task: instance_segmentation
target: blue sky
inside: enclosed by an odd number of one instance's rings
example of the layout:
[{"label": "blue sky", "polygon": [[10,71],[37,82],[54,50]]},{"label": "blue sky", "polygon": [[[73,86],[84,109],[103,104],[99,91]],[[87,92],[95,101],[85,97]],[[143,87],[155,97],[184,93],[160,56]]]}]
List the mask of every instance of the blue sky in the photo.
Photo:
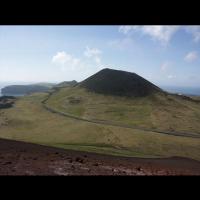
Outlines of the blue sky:
[{"label": "blue sky", "polygon": [[173,86],[191,86],[198,87],[200,84],[200,26],[0,26],[0,82],[58,82],[72,80],[80,81],[95,73],[103,68],[107,68],[119,69],[137,73],[152,82],[160,86],[164,85]]}]

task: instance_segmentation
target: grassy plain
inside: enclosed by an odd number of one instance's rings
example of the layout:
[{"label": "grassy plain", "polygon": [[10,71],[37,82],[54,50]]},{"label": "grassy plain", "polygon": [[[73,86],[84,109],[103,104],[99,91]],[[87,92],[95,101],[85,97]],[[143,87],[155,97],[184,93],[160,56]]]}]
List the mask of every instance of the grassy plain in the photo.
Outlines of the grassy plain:
[{"label": "grassy plain", "polygon": [[169,95],[157,93],[157,94],[145,97],[132,97],[134,98],[126,97],[112,96],[99,94],[86,91],[85,89],[78,87],[67,87],[61,89],[57,92],[55,92],[47,102],[47,105],[59,111],[68,113],[85,119],[115,122],[120,124],[129,125],[145,128],[147,128],[164,131],[176,131],[196,133],[200,135],[200,103],[195,102],[181,98],[168,94]]},{"label": "grassy plain", "polygon": [[[200,139],[194,138],[166,135],[153,132],[148,132],[137,130],[112,126],[96,124],[72,119],[50,112],[44,108],[41,102],[47,97],[48,93],[35,93],[35,94],[19,98],[12,108],[0,110],[0,137],[3,138],[25,141],[68,149],[88,151],[116,155],[143,157],[160,157],[181,156],[200,160]],[[141,101],[132,99],[123,98],[119,101],[117,97],[111,97],[89,93],[79,88],[73,90],[70,88],[64,88],[51,97],[47,103],[56,109],[64,111],[87,118],[98,118],[104,120],[109,120],[122,121],[124,123],[130,123],[146,127],[159,126],[165,129],[170,125],[162,124],[169,120],[171,121],[170,126],[174,126],[175,129],[180,122],[183,126],[183,129],[193,130],[198,131],[200,128],[196,121],[199,119],[198,111],[199,105],[195,105],[177,100],[173,100],[175,104],[173,108],[175,109],[172,114],[164,116],[171,109],[168,102],[164,102],[164,107],[159,99],[160,104],[156,109],[150,100],[145,98]],[[188,119],[178,119],[183,113],[187,114]],[[181,105],[183,110],[177,108],[176,104]],[[187,121],[192,116],[193,124]],[[154,109],[161,110],[159,115]],[[171,119],[169,118],[173,115],[178,115]],[[173,118],[179,121],[173,122]]]}]

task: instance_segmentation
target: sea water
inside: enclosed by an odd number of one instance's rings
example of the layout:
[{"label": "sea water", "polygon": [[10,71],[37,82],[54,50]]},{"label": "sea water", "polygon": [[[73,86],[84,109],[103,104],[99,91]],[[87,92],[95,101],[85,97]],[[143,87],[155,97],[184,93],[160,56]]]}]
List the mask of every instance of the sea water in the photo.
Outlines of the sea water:
[{"label": "sea water", "polygon": [[182,87],[168,86],[165,86],[161,87],[161,88],[168,92],[175,93],[179,93],[185,95],[191,95],[200,96],[200,88],[198,87]]}]

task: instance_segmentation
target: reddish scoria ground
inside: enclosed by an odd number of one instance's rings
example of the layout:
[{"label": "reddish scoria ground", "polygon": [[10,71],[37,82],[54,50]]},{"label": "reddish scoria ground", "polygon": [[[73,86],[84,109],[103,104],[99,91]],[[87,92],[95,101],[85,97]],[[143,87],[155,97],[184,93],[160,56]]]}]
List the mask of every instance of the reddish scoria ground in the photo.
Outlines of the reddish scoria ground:
[{"label": "reddish scoria ground", "polygon": [[172,157],[174,158],[152,159],[132,158],[128,158],[116,156],[101,155],[99,154],[82,152],[67,150],[22,142],[0,139],[0,175],[200,175],[200,162],[193,160],[184,158]]}]

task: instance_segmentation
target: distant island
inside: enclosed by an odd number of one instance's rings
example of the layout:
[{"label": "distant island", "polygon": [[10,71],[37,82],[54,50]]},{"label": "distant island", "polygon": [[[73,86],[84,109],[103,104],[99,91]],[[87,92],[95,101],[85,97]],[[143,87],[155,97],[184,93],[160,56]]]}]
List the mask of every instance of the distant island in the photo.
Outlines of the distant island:
[{"label": "distant island", "polygon": [[25,85],[10,85],[5,87],[1,89],[1,92],[3,96],[21,96],[31,94],[37,92],[45,92],[54,87],[63,87],[76,85],[78,83],[74,80],[72,81],[65,81],[58,84],[52,83],[41,83]]},{"label": "distant island", "polygon": [[7,86],[3,88],[2,89],[1,91],[2,95],[7,96],[17,96],[29,94],[36,92],[44,92],[50,89],[49,88],[49,87],[38,85],[10,85],[12,86]]}]

